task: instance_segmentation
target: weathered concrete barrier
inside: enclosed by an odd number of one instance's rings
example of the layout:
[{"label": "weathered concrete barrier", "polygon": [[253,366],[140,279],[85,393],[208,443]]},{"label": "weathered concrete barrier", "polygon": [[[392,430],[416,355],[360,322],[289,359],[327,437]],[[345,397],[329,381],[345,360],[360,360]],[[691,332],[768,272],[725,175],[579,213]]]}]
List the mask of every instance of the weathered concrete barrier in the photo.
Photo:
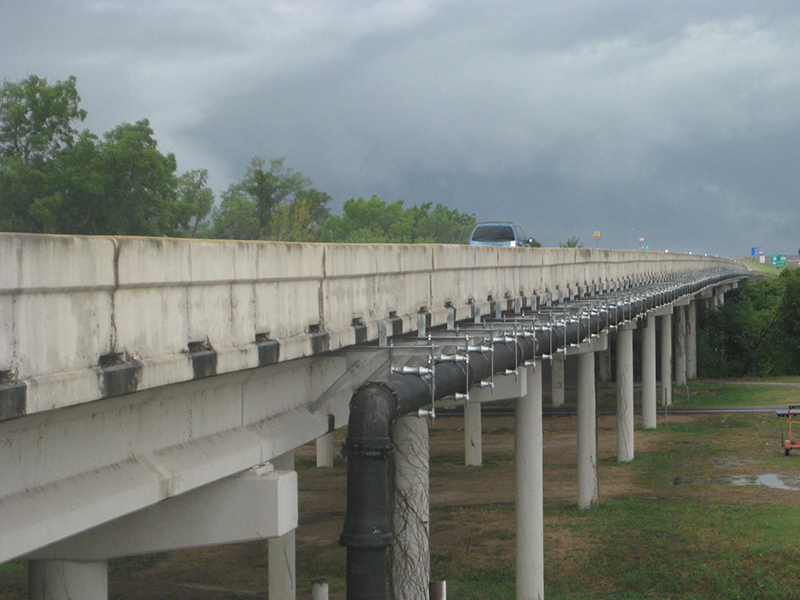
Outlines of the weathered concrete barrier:
[{"label": "weathered concrete barrier", "polygon": [[690,270],[735,267],[728,260],[687,255],[583,249],[542,249],[432,245],[333,245],[292,243],[0,234],[0,420],[164,385],[247,369],[312,355],[377,338],[379,322],[388,321],[392,332],[416,330],[419,312],[429,313],[432,326],[444,323],[450,305],[465,319],[477,304],[485,315],[491,302],[610,284]]}]

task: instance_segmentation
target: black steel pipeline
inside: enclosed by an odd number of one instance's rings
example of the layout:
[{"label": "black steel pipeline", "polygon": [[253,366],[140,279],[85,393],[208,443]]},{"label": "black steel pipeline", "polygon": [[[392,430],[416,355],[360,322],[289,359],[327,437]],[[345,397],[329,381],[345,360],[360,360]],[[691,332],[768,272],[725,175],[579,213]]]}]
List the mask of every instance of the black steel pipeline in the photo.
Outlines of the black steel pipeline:
[{"label": "black steel pipeline", "polygon": [[651,290],[649,296],[602,303],[595,309],[556,325],[537,330],[531,334],[491,342],[492,352],[470,351],[468,361],[438,361],[432,375],[405,374],[382,383],[367,383],[359,388],[351,398],[347,437],[343,450],[348,461],[347,484],[347,511],[340,543],[347,547],[347,600],[386,600],[386,548],[391,545],[393,538],[388,516],[389,462],[392,453],[391,426],[402,416],[429,405],[432,400],[467,392],[471,387],[499,372],[504,372],[518,367],[535,358],[572,344],[577,344],[607,328],[645,315],[648,309],[666,304],[731,276],[721,275],[689,283]]},{"label": "black steel pipeline", "polygon": [[535,344],[532,339],[519,339],[512,342],[497,342],[493,344],[494,359],[483,352],[469,352],[469,361],[438,363],[432,376],[403,375],[383,383],[368,383],[357,390],[350,402],[350,417],[344,451],[348,461],[347,486],[347,511],[340,543],[347,547],[347,600],[384,600],[386,596],[386,548],[391,545],[392,535],[388,517],[388,470],[391,453],[391,427],[399,417],[431,404],[431,383],[437,399],[468,391],[470,387],[492,375],[492,365],[496,373],[511,369],[534,357]]}]

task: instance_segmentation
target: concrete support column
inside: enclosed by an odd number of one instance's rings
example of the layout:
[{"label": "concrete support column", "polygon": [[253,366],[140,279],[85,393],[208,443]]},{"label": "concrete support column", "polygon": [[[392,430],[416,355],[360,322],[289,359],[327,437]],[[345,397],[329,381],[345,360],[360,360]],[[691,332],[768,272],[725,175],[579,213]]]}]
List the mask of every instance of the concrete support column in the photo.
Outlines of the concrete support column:
[{"label": "concrete support column", "polygon": [[563,406],[565,401],[565,378],[564,374],[565,368],[565,355],[559,352],[554,352],[551,361],[551,377],[552,399],[552,406],[557,407]]},{"label": "concrete support column", "polygon": [[428,600],[430,580],[429,477],[429,436],[427,419],[406,415],[393,426],[394,463],[394,491],[392,501],[392,519],[395,541],[391,548],[391,598],[407,600]]},{"label": "concrete support column", "polygon": [[592,352],[577,354],[578,362],[577,444],[578,456],[578,505],[580,509],[588,509],[596,505],[598,500],[597,457],[596,406],[594,357]]},{"label": "concrete support column", "polygon": [[481,404],[476,402],[465,405],[464,410],[464,422],[465,464],[468,466],[482,466],[482,427]]},{"label": "concrete support column", "polygon": [[[287,600],[294,600],[296,596],[296,531],[292,530],[279,537],[268,539],[268,576],[269,596],[273,598],[279,598]],[[294,449],[270,460],[276,470],[289,471],[294,470]]]},{"label": "concrete support column", "polygon": [[686,335],[686,308],[683,306],[676,306],[674,314],[674,370],[675,368],[674,381],[675,385],[686,385],[686,369],[687,363],[686,348],[687,344]]},{"label": "concrete support column", "polygon": [[655,429],[657,425],[657,394],[656,371],[656,317],[648,315],[645,327],[642,331],[642,405],[643,425],[644,429]]},{"label": "concrete support column", "polygon": [[691,301],[687,308],[687,320],[686,324],[687,340],[687,346],[686,357],[687,361],[686,372],[686,376],[688,380],[693,380],[697,378],[697,302]]},{"label": "concrete support column", "polygon": [[617,440],[618,462],[630,462],[634,457],[634,393],[633,360],[633,329],[621,329],[617,331],[616,362],[617,406]]},{"label": "concrete support column", "polygon": [[334,466],[334,436],[332,431],[316,439],[316,467],[329,468]]},{"label": "concrete support column", "polygon": [[672,314],[666,314],[661,317],[661,379],[662,403],[667,406],[672,405]]},{"label": "concrete support column", "polygon": [[327,580],[316,580],[312,582],[312,600],[329,600],[329,586]]},{"label": "concrete support column", "polygon": [[716,303],[717,307],[720,307],[724,305],[724,291],[721,291],[721,290],[717,292],[716,299]]},{"label": "concrete support column", "polygon": [[515,413],[516,504],[516,600],[540,600],[544,599],[543,500],[543,451],[541,362],[537,361],[535,368],[529,368],[527,395],[516,402]]},{"label": "concrete support column", "polygon": [[596,353],[597,357],[598,379],[601,382],[608,382],[612,381],[612,368],[611,351],[609,346],[609,349],[604,351],[600,351]]},{"label": "concrete support column", "polygon": [[30,600],[74,600],[79,598],[83,600],[108,600],[108,570],[106,561],[93,561],[89,562],[58,560],[29,560],[29,579],[28,596]]}]

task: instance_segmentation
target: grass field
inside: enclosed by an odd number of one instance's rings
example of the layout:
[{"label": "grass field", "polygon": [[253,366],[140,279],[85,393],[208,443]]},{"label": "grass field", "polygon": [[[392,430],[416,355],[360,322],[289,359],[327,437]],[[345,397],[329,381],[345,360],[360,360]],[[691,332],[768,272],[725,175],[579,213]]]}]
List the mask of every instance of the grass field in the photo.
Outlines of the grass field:
[{"label": "grass field", "polygon": [[[771,415],[699,416],[687,417],[651,432],[638,431],[640,451],[632,464],[617,464],[612,452],[602,452],[599,468],[601,504],[594,510],[578,511],[573,500],[557,490],[570,487],[568,481],[555,482],[564,472],[561,458],[550,455],[545,468],[546,485],[545,516],[546,541],[545,575],[546,595],[549,600],[622,598],[629,599],[771,598],[788,600],[799,597],[800,567],[792,555],[800,526],[800,491],[773,489],[758,485],[740,486],[733,482],[758,474],[773,473],[791,477],[798,472],[800,457],[784,457],[779,447],[780,432],[785,423]],[[434,574],[447,579],[455,597],[481,599],[514,599],[513,539],[503,542],[513,531],[513,520],[501,518],[504,513],[513,513],[513,504],[462,506],[457,519],[467,522],[493,523],[493,536],[479,528],[473,543],[496,555],[494,568],[473,570],[461,551],[446,552],[447,561],[435,563]],[[451,510],[434,512],[434,518],[449,522]],[[601,418],[601,433],[606,437],[613,427]]]},{"label": "grass field", "polygon": [[[800,404],[800,384],[797,388],[789,385],[775,385],[754,380],[731,383],[707,381],[703,382],[690,382],[688,397],[683,386],[676,386],[672,392],[677,406],[702,407],[727,406],[757,406],[781,404]],[[798,378],[786,378],[782,383],[791,384]]]},{"label": "grass field", "polygon": [[742,263],[748,266],[756,269],[766,274],[777,276],[785,269],[798,268],[798,265],[794,264],[790,264],[785,267],[773,267],[769,264],[761,264],[748,259],[737,259]]}]

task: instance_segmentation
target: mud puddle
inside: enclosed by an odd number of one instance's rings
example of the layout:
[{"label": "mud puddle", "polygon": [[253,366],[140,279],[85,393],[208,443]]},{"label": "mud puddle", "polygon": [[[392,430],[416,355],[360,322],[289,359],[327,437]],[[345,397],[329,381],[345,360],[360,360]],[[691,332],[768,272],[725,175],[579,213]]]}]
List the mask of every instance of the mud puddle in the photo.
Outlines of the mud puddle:
[{"label": "mud puddle", "polygon": [[731,483],[736,486],[759,485],[763,485],[775,489],[794,491],[800,491],[800,477],[796,476],[771,474],[765,474],[757,476],[735,476],[730,479]]}]

